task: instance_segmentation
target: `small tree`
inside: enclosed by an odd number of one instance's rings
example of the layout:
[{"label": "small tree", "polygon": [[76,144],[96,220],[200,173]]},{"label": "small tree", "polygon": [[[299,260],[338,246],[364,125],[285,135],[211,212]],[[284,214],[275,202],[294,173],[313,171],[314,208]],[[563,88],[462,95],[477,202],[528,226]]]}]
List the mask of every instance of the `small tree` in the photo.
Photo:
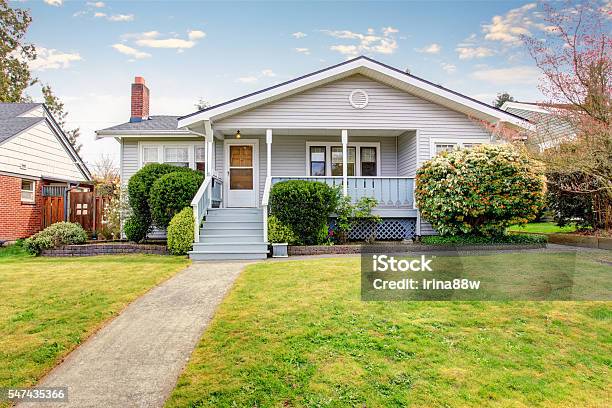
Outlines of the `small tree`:
[{"label": "small tree", "polygon": [[503,234],[507,226],[518,224],[523,224],[534,219],[543,206],[545,191],[545,179],[542,166],[510,145],[483,145],[472,148],[443,153],[424,163],[417,173],[417,184],[415,195],[421,215],[442,235],[470,234],[475,235],[494,236]]},{"label": "small tree", "polygon": [[498,108],[501,108],[505,102],[509,101],[511,102],[516,100],[507,92],[500,92],[502,93],[498,93],[496,98],[493,102],[493,105]]}]

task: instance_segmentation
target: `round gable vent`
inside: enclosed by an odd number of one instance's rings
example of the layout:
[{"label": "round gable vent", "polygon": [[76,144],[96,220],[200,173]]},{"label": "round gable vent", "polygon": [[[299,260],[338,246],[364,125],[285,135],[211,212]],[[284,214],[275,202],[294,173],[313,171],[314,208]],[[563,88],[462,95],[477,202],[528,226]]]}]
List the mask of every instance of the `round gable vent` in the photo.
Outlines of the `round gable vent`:
[{"label": "round gable vent", "polygon": [[360,89],[355,89],[350,93],[349,97],[349,101],[352,106],[357,109],[361,109],[365,108],[368,104],[369,100],[369,96],[364,90]]}]

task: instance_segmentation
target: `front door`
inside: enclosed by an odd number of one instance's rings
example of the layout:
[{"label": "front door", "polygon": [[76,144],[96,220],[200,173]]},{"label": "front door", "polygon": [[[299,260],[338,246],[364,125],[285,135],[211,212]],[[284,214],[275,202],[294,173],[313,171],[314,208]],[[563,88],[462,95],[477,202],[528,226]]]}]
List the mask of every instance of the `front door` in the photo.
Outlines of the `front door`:
[{"label": "front door", "polygon": [[257,207],[257,201],[258,190],[257,181],[257,141],[226,140],[226,148],[225,146],[227,168],[226,181],[226,186],[227,207]]}]

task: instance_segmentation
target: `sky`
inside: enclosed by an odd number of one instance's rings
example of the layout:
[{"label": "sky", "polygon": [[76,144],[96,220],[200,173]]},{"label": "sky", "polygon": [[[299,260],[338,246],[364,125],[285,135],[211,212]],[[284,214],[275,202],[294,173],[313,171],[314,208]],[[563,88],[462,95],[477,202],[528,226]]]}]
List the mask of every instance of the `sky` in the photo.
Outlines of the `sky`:
[{"label": "sky", "polygon": [[[518,100],[531,101],[542,100],[538,85],[539,72],[519,40],[521,34],[541,35],[546,28],[536,2],[506,1],[296,2],[124,1],[10,0],[11,7],[30,8],[33,20],[26,39],[37,46],[39,58],[31,64],[34,75],[51,86],[64,103],[68,113],[67,128],[80,127],[83,159],[91,166],[102,155],[111,155],[118,164],[119,144],[112,139],[95,140],[95,130],[126,122],[130,115],[130,86],[135,76],[144,76],[151,93],[150,114],[182,115],[194,111],[196,102],[201,98],[210,103],[218,103],[361,55],[365,55],[488,103],[492,102],[498,92],[507,91]],[[40,85],[27,90],[35,100],[40,100]]]}]

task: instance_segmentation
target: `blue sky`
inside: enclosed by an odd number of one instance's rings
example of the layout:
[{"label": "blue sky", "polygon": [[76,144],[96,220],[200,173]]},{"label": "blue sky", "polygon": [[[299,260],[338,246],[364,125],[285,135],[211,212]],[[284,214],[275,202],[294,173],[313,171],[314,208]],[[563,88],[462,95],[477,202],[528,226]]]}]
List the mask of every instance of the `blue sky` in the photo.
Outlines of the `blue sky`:
[{"label": "blue sky", "polygon": [[[40,58],[31,66],[41,81],[50,84],[64,101],[69,114],[69,126],[78,126],[82,129],[83,157],[92,164],[100,154],[118,155],[118,144],[112,140],[94,141],[94,130],[129,120],[129,87],[135,75],[144,76],[151,91],[151,114],[185,114],[191,112],[199,98],[215,103],[364,54],[400,69],[409,68],[413,74],[490,103],[497,92],[508,91],[519,100],[541,100],[537,87],[538,71],[520,44],[519,35],[523,33],[540,34],[545,28],[535,3],[522,1],[380,2],[247,2],[161,1],[105,1],[28,0],[11,2],[12,6],[31,9],[33,20],[27,39],[38,46]],[[36,100],[40,94],[37,86],[29,91]]]}]

